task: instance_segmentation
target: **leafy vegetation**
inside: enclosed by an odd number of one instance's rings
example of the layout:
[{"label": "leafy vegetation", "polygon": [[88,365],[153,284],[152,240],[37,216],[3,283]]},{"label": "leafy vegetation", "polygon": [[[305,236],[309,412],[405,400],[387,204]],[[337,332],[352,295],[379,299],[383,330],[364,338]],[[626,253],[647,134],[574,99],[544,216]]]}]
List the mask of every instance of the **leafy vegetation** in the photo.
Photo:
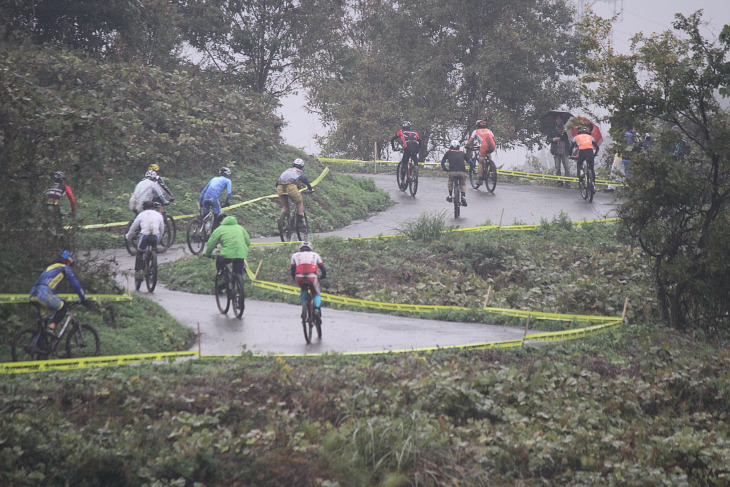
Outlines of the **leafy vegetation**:
[{"label": "leafy vegetation", "polygon": [[300,485],[305,486],[436,485],[727,485],[729,455],[727,408],[730,392],[727,376],[730,359],[726,349],[701,344],[663,328],[628,326],[617,332],[548,347],[491,351],[416,353],[363,357],[328,355],[316,358],[253,357],[249,352],[236,359],[195,361],[177,364],[9,376],[0,381],[1,483],[12,485]]}]

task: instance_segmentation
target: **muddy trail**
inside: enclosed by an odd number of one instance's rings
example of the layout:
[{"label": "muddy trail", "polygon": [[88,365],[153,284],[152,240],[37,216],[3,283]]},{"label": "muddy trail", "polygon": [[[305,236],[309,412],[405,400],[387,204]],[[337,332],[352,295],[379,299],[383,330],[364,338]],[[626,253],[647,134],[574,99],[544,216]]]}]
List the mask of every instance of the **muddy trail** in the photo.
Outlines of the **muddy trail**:
[{"label": "muddy trail", "polygon": [[[374,352],[404,350],[517,339],[522,338],[524,329],[468,323],[459,323],[332,309],[323,303],[323,339],[306,345],[302,330],[299,305],[247,300],[243,317],[238,319],[219,313],[213,295],[202,295],[169,290],[159,284],[154,293],[140,292],[146,297],[160,304],[181,323],[200,333],[200,344],[195,343],[191,350],[200,349],[203,355],[235,355],[247,350],[256,353],[297,354],[336,352]],[[576,189],[498,183],[494,193],[467,188],[468,207],[462,209],[461,218],[455,220],[452,213],[446,213],[446,223],[464,228],[482,225],[487,221],[509,225],[516,222],[526,224],[540,223],[544,219],[549,221],[564,211],[573,221],[598,219],[610,217],[615,206],[612,194],[596,193],[593,204],[584,202]],[[416,198],[397,189],[394,174],[361,175],[373,179],[377,186],[388,191],[395,204],[391,208],[332,232],[316,234],[322,236],[358,237],[396,234],[403,223],[425,213],[431,214],[451,211],[452,205],[446,201],[446,179],[422,176]],[[100,257],[116,260],[123,274],[120,279],[126,287],[131,281],[130,276],[135,260],[122,249],[103,251]],[[189,254],[188,248],[178,244],[159,258],[160,264]],[[275,241],[269,238],[256,241]]]}]

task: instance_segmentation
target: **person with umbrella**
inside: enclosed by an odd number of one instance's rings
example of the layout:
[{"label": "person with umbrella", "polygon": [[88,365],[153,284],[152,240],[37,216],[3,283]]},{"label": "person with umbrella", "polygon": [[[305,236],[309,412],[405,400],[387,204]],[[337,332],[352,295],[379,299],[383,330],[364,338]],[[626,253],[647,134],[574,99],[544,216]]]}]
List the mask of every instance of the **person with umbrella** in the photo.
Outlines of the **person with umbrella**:
[{"label": "person with umbrella", "polygon": [[[554,159],[555,171],[555,176],[561,176],[561,165],[566,177],[570,177],[569,162],[569,154],[570,140],[564,125],[567,120],[562,112],[553,112],[554,116],[553,120],[554,122],[547,127],[547,140],[550,144],[550,152]],[[563,186],[563,181],[558,181],[559,186]],[[566,182],[565,186],[570,187],[570,183]],[[569,119],[571,115],[567,114]]]}]

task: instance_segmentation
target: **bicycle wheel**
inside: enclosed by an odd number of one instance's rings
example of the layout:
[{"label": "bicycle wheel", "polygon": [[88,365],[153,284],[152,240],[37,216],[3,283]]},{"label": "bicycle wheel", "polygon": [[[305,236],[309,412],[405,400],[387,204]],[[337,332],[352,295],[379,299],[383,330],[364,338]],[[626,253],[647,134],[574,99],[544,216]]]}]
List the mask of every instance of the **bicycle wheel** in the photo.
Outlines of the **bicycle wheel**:
[{"label": "bicycle wheel", "polygon": [[399,189],[403,191],[406,189],[405,183],[401,173],[402,167],[402,162],[399,162],[396,167],[396,174],[398,190]]},{"label": "bicycle wheel", "polygon": [[48,359],[50,347],[50,341],[48,336],[42,333],[39,334],[39,328],[29,328],[18,331],[13,339],[11,348],[12,360],[17,362],[22,361],[28,361],[43,360]]},{"label": "bicycle wheel", "polygon": [[485,182],[486,188],[488,192],[493,193],[496,187],[497,181],[497,171],[496,164],[490,160],[486,167],[487,173],[485,177]]},{"label": "bicycle wheel", "polygon": [[457,181],[454,181],[454,191],[455,195],[453,197],[454,215],[455,219],[460,217],[460,210],[461,202],[460,189],[457,184]]},{"label": "bicycle wheel", "polygon": [[302,323],[305,340],[307,344],[310,344],[312,335],[313,323],[312,301],[310,295],[302,307]]},{"label": "bicycle wheel", "polygon": [[157,273],[158,269],[157,264],[157,258],[156,251],[152,250],[146,254],[145,259],[146,259],[145,266],[145,278],[146,286],[149,292],[153,292],[156,286],[157,280]]},{"label": "bicycle wheel", "polygon": [[193,255],[197,255],[202,251],[207,239],[206,238],[202,216],[197,216],[188,223],[187,230],[187,243],[190,250]]},{"label": "bicycle wheel", "polygon": [[242,276],[234,274],[232,285],[231,298],[231,302],[233,307],[233,311],[236,318],[241,318],[244,311],[245,305],[244,284]]},{"label": "bicycle wheel", "polygon": [[231,297],[229,290],[229,273],[227,267],[220,273],[216,273],[214,293],[215,292],[216,303],[219,310],[222,314],[226,314],[229,310]]},{"label": "bicycle wheel", "polygon": [[281,214],[278,221],[278,226],[280,238],[282,242],[287,242],[291,240],[291,232],[292,234],[291,225],[291,208],[288,211]]},{"label": "bicycle wheel", "polygon": [[158,247],[158,252],[163,253],[174,244],[176,236],[177,231],[175,222],[173,218],[168,215],[164,215],[164,222],[165,228],[163,237]]},{"label": "bicycle wheel", "polygon": [[100,348],[100,342],[98,334],[94,328],[86,324],[77,324],[72,321],[72,327],[67,338],[66,345],[67,358],[94,357],[99,356]]},{"label": "bicycle wheel", "polygon": [[479,179],[478,174],[474,167],[470,167],[468,172],[469,180],[471,185],[473,189],[478,189],[479,185]]},{"label": "bicycle wheel", "polygon": [[588,202],[593,202],[593,197],[595,193],[595,175],[593,169],[588,169],[586,175],[587,197]]},{"label": "bicycle wheel", "polygon": [[126,236],[133,223],[133,220],[126,225],[124,236],[125,234],[124,240],[126,249],[130,256],[135,256],[139,237],[139,232],[136,232],[131,240],[126,239]]},{"label": "bicycle wheel", "polygon": [[578,176],[579,181],[578,183],[580,191],[581,197],[585,200],[587,200],[588,196],[588,187],[586,181],[585,174],[582,169],[581,171],[580,169]]},{"label": "bicycle wheel", "polygon": [[409,190],[411,195],[415,197],[418,187],[418,166],[414,164],[411,170],[411,177],[408,183]]},{"label": "bicycle wheel", "polygon": [[304,215],[304,225],[301,229],[297,223],[296,230],[297,236],[300,241],[303,241],[307,239],[309,231],[308,220],[306,213]]}]

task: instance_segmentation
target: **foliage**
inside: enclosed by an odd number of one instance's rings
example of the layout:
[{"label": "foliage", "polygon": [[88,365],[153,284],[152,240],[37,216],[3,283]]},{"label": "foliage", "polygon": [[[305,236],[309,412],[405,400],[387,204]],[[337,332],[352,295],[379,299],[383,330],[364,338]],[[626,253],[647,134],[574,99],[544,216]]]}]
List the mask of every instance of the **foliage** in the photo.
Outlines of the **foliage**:
[{"label": "foliage", "polygon": [[422,214],[414,219],[408,220],[402,223],[398,230],[402,234],[413,240],[427,242],[441,238],[442,234],[447,228],[445,221],[446,211],[431,214],[427,213]]},{"label": "foliage", "polygon": [[311,486],[416,485],[727,485],[729,447],[726,405],[730,397],[730,382],[725,378],[730,361],[725,344],[704,344],[667,330],[637,326],[579,341],[521,350],[389,354],[369,357],[332,355],[315,358],[254,357],[247,353],[236,359],[5,376],[0,383],[0,428],[3,432],[0,480],[5,485],[294,485]]},{"label": "foliage", "polygon": [[[584,90],[593,102],[610,111],[615,124],[612,130],[615,140],[624,140],[622,130],[624,122],[636,126],[642,132],[653,132],[659,136],[652,150],[641,154],[629,154],[624,141],[616,149],[632,160],[631,176],[627,182],[626,201],[618,211],[630,232],[653,259],[659,309],[666,322],[677,328],[704,326],[727,327],[730,314],[730,290],[727,237],[730,232],[730,112],[722,105],[727,103],[730,62],[730,25],[726,25],[717,41],[705,40],[700,31],[702,15],[700,11],[687,17],[677,13],[674,30],[648,36],[639,34],[632,39],[631,55],[618,55],[610,46],[610,21],[591,15],[584,24],[587,74],[583,80]],[[673,157],[672,152],[678,136],[669,129],[675,125],[696,149],[688,157]]]},{"label": "foliage", "polygon": [[[344,241],[333,237],[313,241],[328,267],[328,278],[322,282],[324,292],[360,299],[410,304],[463,306],[474,309],[474,313],[439,313],[438,318],[492,323],[517,324],[480,311],[489,292],[489,306],[559,313],[620,316],[625,298],[629,298],[627,316],[630,322],[651,322],[656,314],[656,302],[651,284],[651,273],[646,257],[637,248],[618,242],[616,233],[621,227],[610,225],[584,225],[576,229],[564,215],[544,224],[535,232],[448,232],[430,241],[395,238]],[[160,275],[168,288],[209,294],[213,265],[206,259],[189,258],[162,266]],[[289,261],[293,248],[285,245],[276,248],[252,247],[248,259],[254,271],[260,264],[259,279],[290,284]],[[295,297],[247,286],[247,293],[255,299],[295,301]],[[356,279],[351,277],[353,267],[358,270]]]},{"label": "foliage", "polygon": [[445,147],[451,139],[465,140],[477,119],[487,119],[501,148],[520,143],[534,145],[539,139],[536,120],[546,111],[575,101],[578,93],[565,77],[577,74],[577,44],[572,32],[573,7],[561,0],[506,2],[491,2],[476,9],[473,2],[465,0],[451,2],[411,0],[395,2],[351,2],[344,17],[332,24],[342,40],[316,53],[316,59],[309,63],[310,104],[331,129],[322,142],[329,153],[369,160],[376,142],[378,159],[388,152],[388,142],[403,120],[410,120],[422,137],[421,161],[436,147]]}]

